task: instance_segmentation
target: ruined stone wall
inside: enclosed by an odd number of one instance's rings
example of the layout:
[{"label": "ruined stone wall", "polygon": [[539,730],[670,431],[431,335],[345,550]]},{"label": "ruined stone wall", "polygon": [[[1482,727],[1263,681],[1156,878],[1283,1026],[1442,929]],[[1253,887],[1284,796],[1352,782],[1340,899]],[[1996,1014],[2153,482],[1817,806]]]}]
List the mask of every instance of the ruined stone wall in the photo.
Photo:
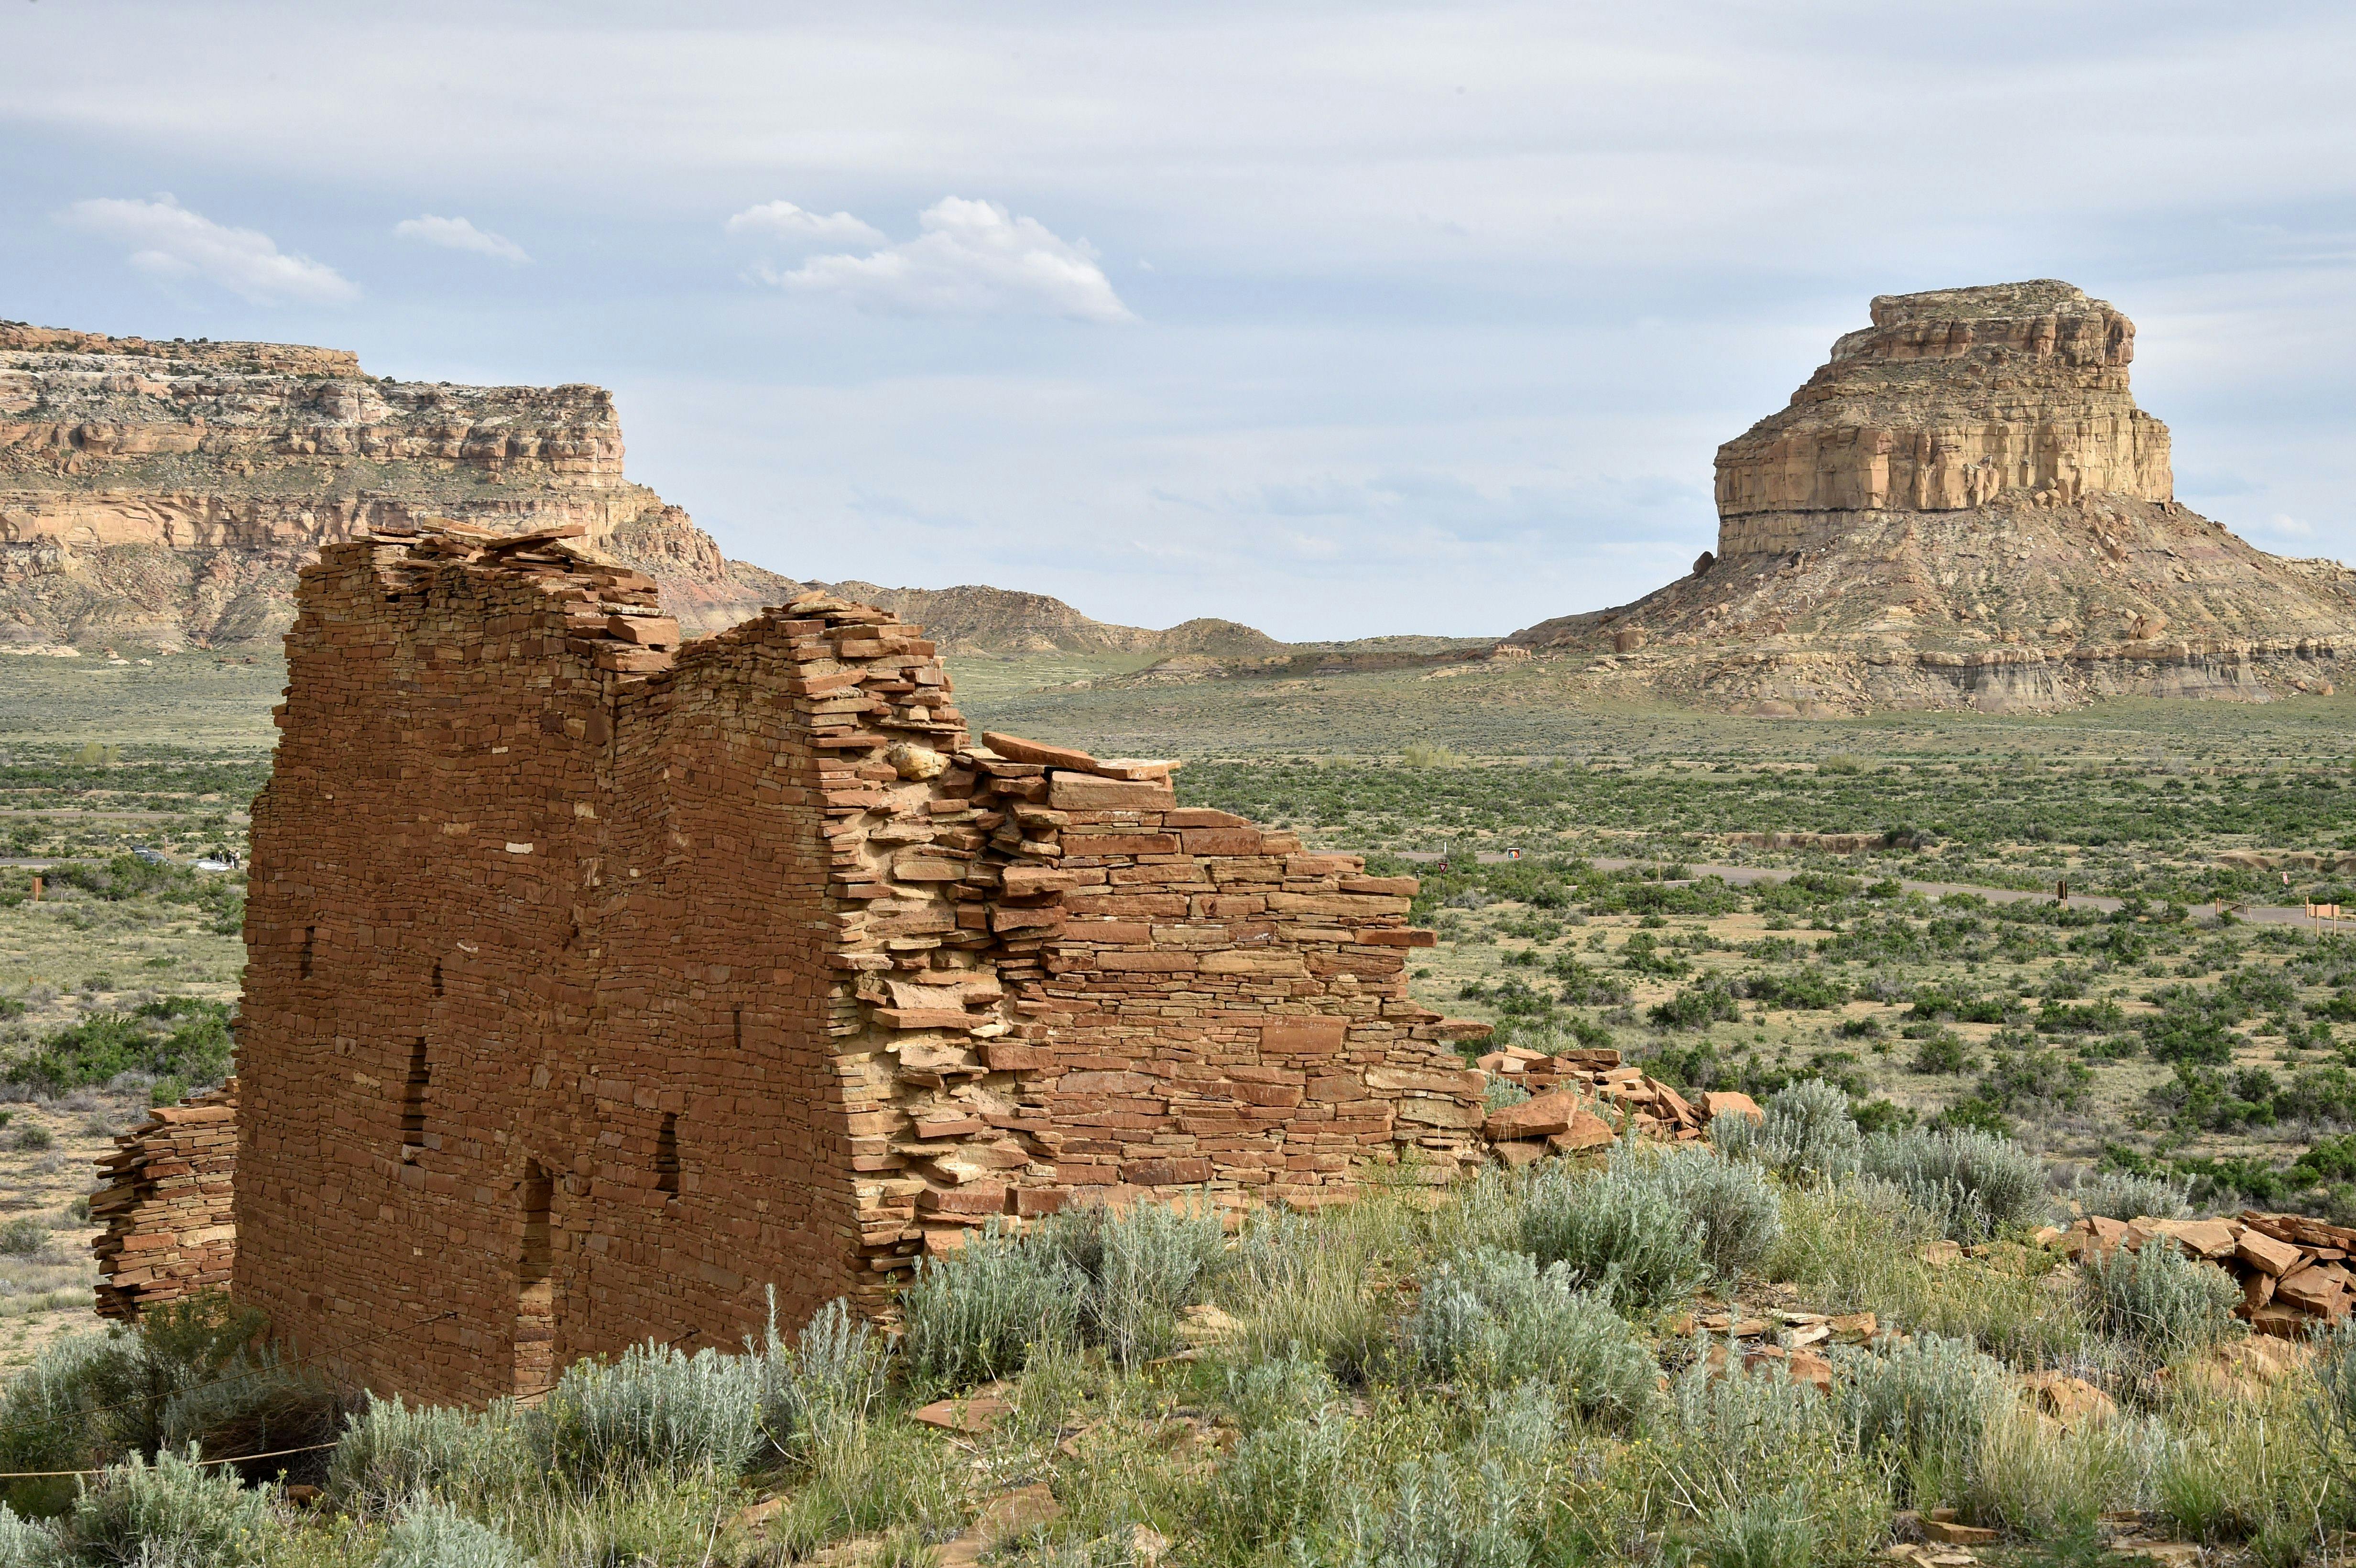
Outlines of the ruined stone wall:
[{"label": "ruined stone wall", "polygon": [[844,1293],[878,1311],[921,1253],[953,1248],[992,1217],[1204,1190],[1229,1206],[1267,1195],[1311,1204],[1346,1191],[1364,1160],[1411,1158],[1438,1180],[1479,1147],[1481,1083],[1448,1043],[1466,1032],[1407,999],[1400,976],[1409,880],[1366,880],[1355,859],[1304,855],[1296,838],[1174,802],[1165,763],[1109,762],[1001,736],[972,745],[932,644],[884,612],[816,595],[683,648],[642,575],[597,563],[547,535],[494,540],[449,531],[329,548],[305,577],[277,766],[255,815],[237,1201],[237,1290],[289,1339],[379,1390],[464,1399],[541,1387],[565,1361],[646,1338],[726,1344],[759,1325],[769,1285],[790,1320]]},{"label": "ruined stone wall", "polygon": [[100,1316],[119,1320],[135,1320],[145,1308],[230,1283],[235,1235],[231,1210],[236,1147],[236,1084],[232,1083],[152,1111],[146,1122],[115,1137],[116,1150],[99,1163],[100,1183],[91,1200],[91,1216],[104,1227],[92,1244],[100,1273],[95,1308]]},{"label": "ruined stone wall", "polygon": [[562,1094],[538,1092],[587,1025],[594,975],[584,882],[598,848],[591,811],[604,795],[614,671],[598,668],[607,616],[597,613],[574,637],[568,610],[650,604],[652,591],[637,575],[474,571],[401,546],[332,546],[305,575],[301,616],[287,641],[290,681],[272,782],[255,804],[241,1059],[244,1089],[237,1186],[238,1293],[302,1345],[336,1352],[354,1377],[438,1393],[516,1385],[519,1368],[536,1376],[550,1354],[545,1317],[521,1300],[525,1251],[551,1245],[543,1228],[527,1235],[533,1170],[583,1183]]}]

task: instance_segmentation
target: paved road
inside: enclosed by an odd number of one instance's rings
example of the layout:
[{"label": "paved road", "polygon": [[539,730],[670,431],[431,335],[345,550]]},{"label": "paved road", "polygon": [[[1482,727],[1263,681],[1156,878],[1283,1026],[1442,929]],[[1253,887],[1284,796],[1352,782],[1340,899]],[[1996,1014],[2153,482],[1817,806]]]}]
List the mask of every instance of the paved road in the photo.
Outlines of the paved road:
[{"label": "paved road", "polygon": [[[2052,901],[2051,892],[1901,879],[1903,890],[1934,898],[1952,892],[1974,894],[1991,902]],[[1717,876],[1734,885],[1786,880],[1799,873],[1793,869],[1686,863],[1698,876]],[[2239,918],[2256,923],[2285,924],[2312,929],[2340,929],[2333,923],[2307,916],[2303,906],[2252,906],[2239,911]],[[2122,908],[2123,900],[2106,896],[2072,894],[2067,901],[2072,908],[2108,913]],[[1652,861],[1593,857],[1589,862],[1599,869],[1616,870],[1656,863]],[[1513,858],[1502,852],[1481,851],[1473,858],[1482,864],[1508,863]],[[1444,859],[1439,852],[1399,852],[1397,858],[1430,863]]]}]

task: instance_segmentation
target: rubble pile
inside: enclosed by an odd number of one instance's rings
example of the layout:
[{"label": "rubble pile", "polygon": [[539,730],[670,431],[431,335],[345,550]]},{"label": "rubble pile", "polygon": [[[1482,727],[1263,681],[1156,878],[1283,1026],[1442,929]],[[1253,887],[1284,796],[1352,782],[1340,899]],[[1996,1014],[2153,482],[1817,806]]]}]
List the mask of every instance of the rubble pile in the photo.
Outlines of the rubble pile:
[{"label": "rubble pile", "polygon": [[230,1190],[237,1146],[235,1080],[221,1087],[153,1111],[148,1121],[116,1137],[117,1150],[99,1163],[102,1184],[91,1199],[91,1216],[106,1228],[92,1244],[102,1276],[96,1291],[99,1316],[133,1321],[147,1307],[229,1284],[235,1247]]},{"label": "rubble pile", "polygon": [[2347,1264],[2356,1249],[2356,1229],[2331,1225],[2308,1217],[2245,1210],[2239,1218],[2177,1221],[2141,1217],[2126,1222],[2101,1217],[2084,1217],[2059,1235],[2056,1243],[2080,1262],[2124,1248],[2134,1253],[2155,1240],[2170,1240],[2189,1255],[2223,1267],[2240,1282],[2245,1301],[2235,1312],[2257,1332],[2293,1339],[2347,1317],[2356,1297],[2356,1275]]},{"label": "rubble pile", "polygon": [[1658,1141],[1697,1142],[1715,1115],[1732,1114],[1761,1117],[1761,1109],[1747,1094],[1721,1092],[1706,1093],[1690,1101],[1674,1088],[1623,1062],[1617,1049],[1586,1049],[1549,1055],[1510,1045],[1480,1057],[1475,1065],[1494,1078],[1522,1085],[1531,1098],[1489,1112],[1483,1129],[1495,1157],[1508,1165],[1526,1165],[1548,1153],[1574,1152],[1610,1145],[1625,1129]]}]

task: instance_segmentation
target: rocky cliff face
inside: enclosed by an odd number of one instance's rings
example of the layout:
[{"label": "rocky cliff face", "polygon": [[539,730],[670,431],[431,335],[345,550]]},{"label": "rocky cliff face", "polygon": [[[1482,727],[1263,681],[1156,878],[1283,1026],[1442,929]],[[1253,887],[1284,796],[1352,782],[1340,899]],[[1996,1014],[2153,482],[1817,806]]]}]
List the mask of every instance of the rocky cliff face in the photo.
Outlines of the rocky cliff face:
[{"label": "rocky cliff face", "polygon": [[1766,712],[1854,712],[1879,707],[2051,708],[2108,695],[2211,696],[2254,700],[2329,687],[2340,650],[2356,626],[2356,575],[2336,562],[2274,558],[2173,501],[2167,428],[2135,406],[2128,382],[2135,327],[2115,307],[2051,280],[1876,298],[1869,328],[1846,335],[1788,406],[1720,448],[1717,460],[1719,543],[1687,577],[1627,607],[1541,623],[1509,640],[1543,654],[1593,655],[1592,680]]},{"label": "rocky cliff face", "polygon": [[375,379],[348,351],[260,343],[157,342],[0,322],[0,650],[114,642],[218,646],[278,636],[291,624],[295,573],[322,546],[431,516],[513,532],[578,524],[591,547],[651,574],[686,636],[708,635],[813,588],[837,592],[931,624],[948,653],[1127,652],[1269,655],[1283,645],[1234,622],[1198,621],[1164,632],[1103,624],[1047,595],[976,586],[935,590],[801,582],[726,558],[684,511],[626,477],[621,430],[611,394],[598,387],[479,388]]},{"label": "rocky cliff face", "polygon": [[157,342],[0,323],[0,644],[141,641],[164,645],[219,645],[278,635],[291,623],[294,574],[322,545],[431,515],[514,531],[577,523],[594,546],[650,572],[690,634],[720,629],[777,600],[787,580],[728,560],[684,513],[624,476],[622,434],[610,393],[591,386],[478,389],[370,378],[348,351],[267,344]]}]

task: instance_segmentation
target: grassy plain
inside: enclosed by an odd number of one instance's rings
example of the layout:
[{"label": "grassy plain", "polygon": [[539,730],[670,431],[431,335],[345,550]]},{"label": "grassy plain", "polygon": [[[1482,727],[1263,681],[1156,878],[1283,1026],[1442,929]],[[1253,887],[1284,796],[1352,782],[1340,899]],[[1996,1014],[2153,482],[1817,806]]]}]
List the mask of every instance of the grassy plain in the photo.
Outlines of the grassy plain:
[{"label": "grassy plain", "polygon": [[[1884,1551],[1893,1507],[1946,1507],[2006,1533],[1997,1554],[2023,1562],[2091,1561],[2100,1536],[2169,1535],[2283,1563],[2339,1540],[2355,1450],[2309,1412],[2356,1413],[2356,1360],[2339,1405],[2308,1376],[2241,1356],[2217,1301],[2168,1307],[2189,1338],[2158,1339],[2051,1253],[2010,1241],[1942,1269],[1922,1261],[1940,1195],[1833,1184],[1801,1161],[1766,1178],[1507,1180],[1440,1199],[1405,1172],[1352,1211],[1280,1223],[1220,1260],[1172,1232],[1128,1255],[1130,1288],[1152,1290],[1150,1357],[1070,1264],[976,1256],[977,1272],[946,1271],[934,1351],[916,1335],[887,1392],[781,1416],[744,1479],[709,1460],[567,1476],[564,1424],[522,1412],[509,1427],[443,1424],[450,1465],[427,1484],[469,1528],[507,1535],[541,1562],[899,1563],[1493,1564],[1592,1562],[1862,1563]],[[1416,913],[1441,940],[1415,956],[1418,996],[1526,1045],[1614,1044],[1676,1083],[1772,1094],[1822,1079],[1869,1129],[2002,1129],[2055,1162],[2200,1178],[2203,1199],[2356,1214],[2356,943],[2219,919],[2206,900],[2335,893],[2335,875],[2220,866],[2221,853],[2356,848],[2346,700],[2254,709],[2147,703],[2033,719],[1937,714],[1811,722],[1564,705],[1543,667],[1425,681],[1416,672],[1121,688],[1139,659],[957,660],[961,701],[973,722],[1119,754],[1182,756],[1184,797],[1249,814],[1426,879]],[[89,1325],[89,1165],[153,1095],[177,1094],[240,974],[239,880],[125,858],[243,848],[243,804],[265,774],[279,669],[183,657],[148,665],[0,660],[0,1370]],[[1944,1449],[1766,1378],[1712,1383],[1693,1327],[1719,1310],[1804,1339],[1811,1313],[1873,1311],[1885,1328],[1970,1341],[1921,1361],[1893,1340],[1857,1377],[1924,1380],[1906,1399],[1943,1410]],[[369,1563],[391,1531],[465,1531],[416,1501],[348,1495],[359,1523],[280,1510],[246,1520],[284,1563]],[[1740,1231],[1757,1243],[1716,1277],[1686,1272],[1632,1296],[1611,1247]],[[2067,1426],[1987,1392],[1999,1378],[2082,1374],[2121,1403],[2116,1423]],[[2061,878],[2126,901],[2109,912],[1909,893],[1903,880],[2030,889]],[[1607,1290],[1614,1317],[1516,1277],[1481,1248],[1547,1252],[1564,1234],[1573,1279]],[[948,1436],[911,1419],[922,1398],[977,1387],[1010,1407],[984,1428]],[[1742,842],[1738,834],[1885,832],[1889,847],[1844,857]],[[2040,1189],[2017,1196],[2003,1239],[2064,1210]],[[245,1505],[177,1479],[179,1518]],[[1772,868],[1790,880],[1738,888],[1695,867]],[[1719,1203],[1708,1215],[1641,1217],[1661,1203]],[[709,1400],[734,1374],[678,1374]]]},{"label": "grassy plain", "polygon": [[[2356,891],[2324,870],[2280,876],[2217,864],[2222,851],[2356,848],[2356,782],[2348,738],[2356,699],[2308,699],[2265,707],[2139,701],[2058,715],[1900,714],[1849,720],[1765,720],[1655,708],[1568,706],[1545,665],[1430,679],[1419,670],[1141,687],[1115,685],[1150,662],[1134,655],[955,659],[960,701],[971,721],[1119,754],[1182,756],[1183,797],[1298,828],[1324,848],[1453,855],[1451,876],[1428,864],[1423,913],[1444,935],[1412,981],[1419,997],[1449,1012],[1612,1042],[1687,1085],[1765,1085],[1818,1072],[1899,1115],[1999,1118],[2057,1157],[2165,1159],[2280,1198],[2277,1173],[2356,1116],[2332,1072],[2342,1066],[2337,987],[2301,982],[2232,1023],[2201,1061],[2160,1061],[2138,1045],[2163,987],[2292,971],[2304,961],[2281,933],[2215,929],[2207,910],[2179,922],[2168,907],[2254,896],[2356,901]],[[183,859],[212,848],[243,849],[245,804],[265,777],[284,667],[192,655],[120,662],[18,657],[0,662],[0,994],[23,1012],[0,1023],[0,1057],[20,1057],[55,1030],[161,997],[234,998],[242,960],[226,878],[212,901],[57,884],[37,905],[24,899],[36,861],[98,869],[138,845]],[[1862,892],[1890,879],[2127,894],[2151,906],[2121,928],[2067,928]],[[1818,873],[1825,896],[1722,889],[1639,910],[1581,869],[1594,858],[1635,859],[1652,869],[1719,862]],[[0,1138],[0,1202],[52,1213],[63,1149],[77,1168],[103,1143],[44,1151],[39,1181]],[[1761,848],[1737,835],[1889,833],[1892,847],[1848,856]],[[49,1277],[0,1261],[0,1299],[50,1300]],[[1830,993],[1751,981],[1818,973],[1837,976],[1837,1004],[1783,1006]],[[2101,1027],[2054,1027],[2051,1003],[2089,1008]],[[1520,867],[1475,869],[1470,857],[1514,847]],[[1666,1025],[1654,1009],[1721,987]],[[65,1114],[59,1128],[75,1136],[112,1112]],[[1968,994],[1976,1004],[1950,1018],[1937,998]],[[2335,1185],[2297,1176],[2311,1206]]]}]

